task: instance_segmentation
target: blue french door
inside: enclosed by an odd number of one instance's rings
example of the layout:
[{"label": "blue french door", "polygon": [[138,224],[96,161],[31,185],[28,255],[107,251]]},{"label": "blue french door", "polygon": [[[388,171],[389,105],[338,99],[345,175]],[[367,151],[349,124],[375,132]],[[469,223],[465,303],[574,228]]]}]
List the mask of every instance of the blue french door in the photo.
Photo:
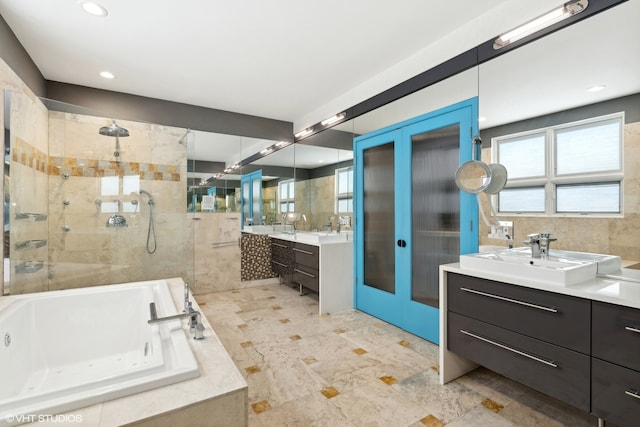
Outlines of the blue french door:
[{"label": "blue french door", "polygon": [[244,225],[258,225],[262,224],[262,170],[258,170],[251,173],[247,174],[241,176],[241,228],[244,228]]},{"label": "blue french door", "polygon": [[454,179],[456,170],[461,163],[471,159],[472,137],[477,134],[477,97],[354,139],[355,167],[356,236],[355,241],[356,269],[355,307],[435,343],[439,343],[439,265],[458,261],[460,253],[476,252],[478,244],[477,224],[478,214],[476,197],[458,191]]}]

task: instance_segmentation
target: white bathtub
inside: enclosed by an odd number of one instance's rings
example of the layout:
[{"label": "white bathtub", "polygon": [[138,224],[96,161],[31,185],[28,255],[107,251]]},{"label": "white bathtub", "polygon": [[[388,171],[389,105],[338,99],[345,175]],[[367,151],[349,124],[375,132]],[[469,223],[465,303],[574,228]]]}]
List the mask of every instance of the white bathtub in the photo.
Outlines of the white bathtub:
[{"label": "white bathtub", "polygon": [[183,309],[175,307],[166,280],[151,281],[4,297],[0,298],[0,421],[19,424],[21,414],[28,416],[51,415],[148,390],[199,376],[198,366],[188,343],[181,319],[149,326],[149,303],[155,301],[159,317],[178,313]]}]

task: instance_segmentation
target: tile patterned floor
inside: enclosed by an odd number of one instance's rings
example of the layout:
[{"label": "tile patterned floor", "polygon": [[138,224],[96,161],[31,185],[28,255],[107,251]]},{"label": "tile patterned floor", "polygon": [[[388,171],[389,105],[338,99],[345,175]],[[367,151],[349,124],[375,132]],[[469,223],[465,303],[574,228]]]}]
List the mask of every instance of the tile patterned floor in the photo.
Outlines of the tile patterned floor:
[{"label": "tile patterned floor", "polygon": [[270,285],[196,296],[201,308],[249,385],[249,427],[291,426],[445,426],[457,427],[546,426],[597,426],[595,418],[482,368],[444,386],[438,384],[438,347],[369,315],[355,310],[319,316],[317,299],[312,295],[299,296],[298,291],[288,286]]}]

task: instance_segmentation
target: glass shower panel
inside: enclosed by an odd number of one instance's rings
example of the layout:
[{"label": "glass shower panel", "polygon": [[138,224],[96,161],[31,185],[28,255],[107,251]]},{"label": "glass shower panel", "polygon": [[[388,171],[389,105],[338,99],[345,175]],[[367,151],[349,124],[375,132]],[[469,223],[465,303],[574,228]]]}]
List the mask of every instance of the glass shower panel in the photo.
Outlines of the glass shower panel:
[{"label": "glass shower panel", "polygon": [[459,223],[459,193],[454,180],[455,172],[459,163],[459,124],[412,136],[412,284],[412,300],[438,308],[439,294],[439,265],[458,261],[460,236]]},{"label": "glass shower panel", "polygon": [[395,213],[394,190],[394,143],[393,142],[363,150],[363,167],[364,175],[363,184],[364,194],[363,201],[364,221],[363,225],[364,233],[363,239],[364,245],[364,284],[391,293],[395,293]]}]

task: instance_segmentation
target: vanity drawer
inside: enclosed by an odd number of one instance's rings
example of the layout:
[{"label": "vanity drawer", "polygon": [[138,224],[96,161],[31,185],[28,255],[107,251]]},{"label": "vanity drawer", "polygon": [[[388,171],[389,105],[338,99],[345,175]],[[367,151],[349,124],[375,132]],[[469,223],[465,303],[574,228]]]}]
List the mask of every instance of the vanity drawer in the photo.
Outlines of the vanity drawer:
[{"label": "vanity drawer", "polygon": [[319,273],[317,269],[310,268],[302,265],[296,265],[293,270],[293,281],[298,283],[305,287],[319,293]]},{"label": "vanity drawer", "polygon": [[635,371],[593,358],[592,363],[592,407],[591,411],[593,415],[613,423],[619,427],[632,426],[637,426],[640,418],[640,373]]},{"label": "vanity drawer", "polygon": [[551,344],[448,311],[448,349],[496,372],[585,411],[590,411],[590,357],[586,355]]},{"label": "vanity drawer", "polygon": [[295,241],[293,248],[293,252],[295,257],[295,261],[296,265],[306,266],[318,270],[319,268],[319,247],[317,246],[302,244]]},{"label": "vanity drawer", "polygon": [[591,302],[584,299],[468,276],[448,272],[447,281],[447,298],[449,310],[494,325],[586,354],[590,353]]},{"label": "vanity drawer", "polygon": [[592,356],[623,366],[640,371],[640,310],[628,307],[594,301],[592,307]]},{"label": "vanity drawer", "polygon": [[294,257],[292,249],[293,243],[289,241],[271,238],[271,263],[272,271],[277,275],[282,277],[291,274],[293,271]]}]

